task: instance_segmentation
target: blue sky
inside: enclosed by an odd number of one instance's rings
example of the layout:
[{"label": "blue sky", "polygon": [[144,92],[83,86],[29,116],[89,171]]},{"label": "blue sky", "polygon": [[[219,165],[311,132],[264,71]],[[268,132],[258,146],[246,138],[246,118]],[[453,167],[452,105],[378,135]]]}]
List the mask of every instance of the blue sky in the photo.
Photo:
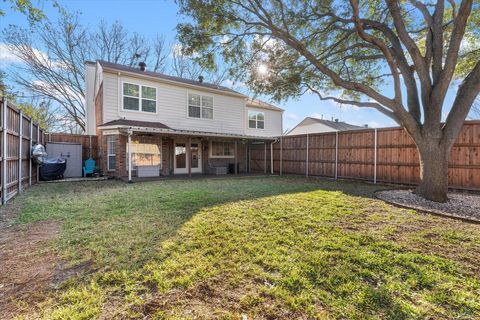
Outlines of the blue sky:
[{"label": "blue sky", "polygon": [[[102,20],[109,22],[119,21],[132,32],[137,32],[146,36],[153,36],[157,34],[163,34],[168,44],[175,43],[175,26],[185,19],[177,13],[178,9],[174,1],[162,0],[141,0],[137,1],[119,0],[71,0],[59,2],[65,9],[82,12],[82,20],[84,25],[96,25]],[[395,126],[393,121],[375,110],[348,106],[338,107],[335,103],[328,101],[320,101],[315,95],[306,94],[299,99],[286,101],[276,104],[285,109],[284,118],[284,128],[287,129],[292,127],[307,116],[323,117],[327,119],[336,118],[342,121],[358,125],[367,124],[371,127]],[[24,17],[5,8],[6,16],[0,19],[0,30],[9,24],[15,24],[24,25],[26,21]],[[48,2],[39,2],[45,12],[49,17],[57,15],[57,11],[50,6]],[[445,105],[448,106],[452,100],[452,93],[451,91]],[[0,6],[6,7],[2,0]],[[390,92],[388,86],[384,92]],[[2,67],[9,63],[4,61]]]}]

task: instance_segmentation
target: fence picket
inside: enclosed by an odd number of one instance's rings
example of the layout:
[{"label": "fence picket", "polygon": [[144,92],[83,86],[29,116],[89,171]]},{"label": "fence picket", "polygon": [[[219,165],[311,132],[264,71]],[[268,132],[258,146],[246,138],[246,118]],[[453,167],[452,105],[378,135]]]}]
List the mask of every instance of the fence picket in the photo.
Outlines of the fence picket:
[{"label": "fence picket", "polygon": [[[336,133],[331,132],[305,135],[287,136],[282,136],[280,146],[274,146],[278,152],[274,152],[274,167],[279,169],[275,172],[313,176],[322,176],[335,178],[367,180],[374,182],[407,184],[414,185],[420,181],[420,172],[418,151],[413,141],[403,129],[399,127],[393,128],[366,129]],[[450,187],[474,190],[480,190],[480,120],[466,121],[450,155],[449,172],[449,183]],[[252,145],[251,152],[252,172],[260,172],[265,171],[263,150],[258,146]],[[308,138],[308,166],[306,160],[306,146]]]}]

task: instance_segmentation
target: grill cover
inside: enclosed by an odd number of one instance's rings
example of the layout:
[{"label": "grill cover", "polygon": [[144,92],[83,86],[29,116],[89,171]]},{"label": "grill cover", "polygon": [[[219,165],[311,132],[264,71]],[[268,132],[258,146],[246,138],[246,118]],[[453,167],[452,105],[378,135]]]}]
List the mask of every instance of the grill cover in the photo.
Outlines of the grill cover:
[{"label": "grill cover", "polygon": [[59,157],[54,158],[50,158],[45,161],[40,167],[40,180],[45,181],[54,180],[63,178],[63,175],[66,169],[66,165],[67,163],[66,159]]}]

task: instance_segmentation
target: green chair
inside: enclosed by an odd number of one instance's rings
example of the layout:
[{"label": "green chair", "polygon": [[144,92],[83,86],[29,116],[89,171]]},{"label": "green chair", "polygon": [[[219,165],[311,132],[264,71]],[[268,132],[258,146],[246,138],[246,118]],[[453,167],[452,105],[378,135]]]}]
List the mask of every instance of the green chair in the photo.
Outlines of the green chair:
[{"label": "green chair", "polygon": [[83,176],[86,177],[88,173],[89,174],[93,174],[95,169],[95,160],[94,160],[91,158],[90,158],[85,161],[85,165],[83,168]]}]

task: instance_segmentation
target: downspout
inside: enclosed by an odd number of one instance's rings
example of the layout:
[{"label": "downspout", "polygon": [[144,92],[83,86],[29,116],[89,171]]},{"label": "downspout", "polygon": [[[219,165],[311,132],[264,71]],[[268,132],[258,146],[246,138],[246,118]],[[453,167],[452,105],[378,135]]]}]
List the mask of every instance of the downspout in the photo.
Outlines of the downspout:
[{"label": "downspout", "polygon": [[271,173],[273,176],[274,172],[274,163],[273,150],[273,146],[276,142],[277,144],[279,140],[280,139],[276,138],[275,139],[271,144]]}]

